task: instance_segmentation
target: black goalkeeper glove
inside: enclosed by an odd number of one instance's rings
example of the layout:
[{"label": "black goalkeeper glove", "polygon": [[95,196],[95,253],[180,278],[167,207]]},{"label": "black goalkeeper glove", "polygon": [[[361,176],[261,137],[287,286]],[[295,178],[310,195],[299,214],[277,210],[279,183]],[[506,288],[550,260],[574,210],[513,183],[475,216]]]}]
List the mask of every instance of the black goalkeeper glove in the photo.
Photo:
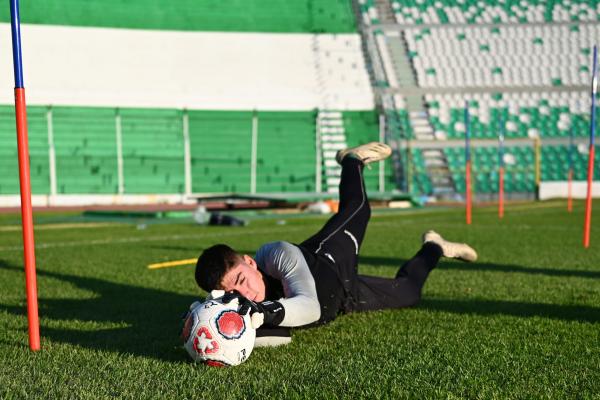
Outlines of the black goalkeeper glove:
[{"label": "black goalkeeper glove", "polygon": [[222,298],[223,303],[228,303],[234,299],[238,299],[240,306],[238,313],[244,315],[249,312],[251,317],[255,314],[262,314],[263,318],[263,325],[268,326],[278,326],[283,320],[285,316],[285,310],[281,303],[274,301],[255,302],[248,299],[236,292],[227,292]]}]

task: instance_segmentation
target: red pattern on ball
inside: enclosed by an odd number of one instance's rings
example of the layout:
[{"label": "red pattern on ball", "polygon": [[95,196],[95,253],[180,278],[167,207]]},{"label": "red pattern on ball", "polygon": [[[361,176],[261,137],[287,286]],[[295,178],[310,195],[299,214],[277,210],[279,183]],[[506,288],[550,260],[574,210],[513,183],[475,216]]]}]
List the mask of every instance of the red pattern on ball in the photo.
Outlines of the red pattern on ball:
[{"label": "red pattern on ball", "polygon": [[224,367],[228,366],[228,365],[222,362],[214,360],[208,360],[204,363],[207,365],[213,367]]},{"label": "red pattern on ball", "polygon": [[183,330],[182,329],[181,337],[184,343],[187,342],[190,336],[193,325],[194,319],[192,315],[189,315],[185,322]]},{"label": "red pattern on ball", "polygon": [[224,311],[219,317],[217,321],[217,327],[220,333],[225,337],[229,339],[239,338],[245,329],[245,323],[243,317],[235,311]]},{"label": "red pattern on ball", "polygon": [[207,327],[203,326],[198,329],[198,330],[196,335],[194,339],[194,348],[197,353],[201,355],[216,353],[219,349],[219,345],[217,341],[211,340],[210,344],[213,348],[206,347],[200,344],[200,338],[204,333],[204,339],[207,340],[213,339]]}]

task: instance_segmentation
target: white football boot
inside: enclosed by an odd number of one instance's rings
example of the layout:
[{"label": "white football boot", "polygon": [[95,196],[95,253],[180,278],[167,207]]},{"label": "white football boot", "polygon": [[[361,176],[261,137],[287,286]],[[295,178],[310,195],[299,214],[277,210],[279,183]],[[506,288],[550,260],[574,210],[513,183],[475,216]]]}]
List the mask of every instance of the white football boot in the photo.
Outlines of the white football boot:
[{"label": "white football boot", "polygon": [[466,244],[447,241],[439,234],[433,230],[429,230],[423,234],[423,243],[432,242],[440,246],[442,249],[444,257],[455,258],[464,261],[472,262],[477,260],[477,253],[473,248]]},{"label": "white football boot", "polygon": [[386,159],[391,155],[392,149],[386,144],[378,142],[371,142],[366,144],[340,150],[336,153],[336,161],[340,164],[346,155],[352,154],[356,158],[362,161],[365,165]]}]

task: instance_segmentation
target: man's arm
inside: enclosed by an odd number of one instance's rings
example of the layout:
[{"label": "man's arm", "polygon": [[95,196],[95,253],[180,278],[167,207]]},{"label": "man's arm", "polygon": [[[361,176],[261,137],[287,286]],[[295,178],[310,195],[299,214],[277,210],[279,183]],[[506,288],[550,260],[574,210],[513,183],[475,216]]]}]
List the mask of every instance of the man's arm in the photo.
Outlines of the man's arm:
[{"label": "man's arm", "polygon": [[299,248],[287,242],[274,242],[261,246],[256,255],[256,260],[258,264],[265,273],[281,281],[285,296],[277,301],[284,307],[285,315],[279,326],[292,327],[307,325],[318,320],[321,314],[314,278]]}]

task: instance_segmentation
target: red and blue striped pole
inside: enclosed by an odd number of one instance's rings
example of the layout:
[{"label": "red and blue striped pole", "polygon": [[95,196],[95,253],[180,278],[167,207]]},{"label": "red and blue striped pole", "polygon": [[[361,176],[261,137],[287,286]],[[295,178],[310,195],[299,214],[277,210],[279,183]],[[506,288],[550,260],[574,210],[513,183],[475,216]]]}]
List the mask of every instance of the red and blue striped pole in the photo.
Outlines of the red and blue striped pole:
[{"label": "red and blue striped pole", "polygon": [[25,94],[23,79],[19,9],[19,0],[10,0],[11,24],[15,86],[14,90],[19,167],[22,225],[24,248],[24,255],[29,333],[29,345],[31,350],[36,351],[40,349],[40,342],[36,278],[35,253],[30,178],[27,125]]},{"label": "red and blue striped pole", "polygon": [[501,220],[504,215],[504,135],[504,121],[501,116],[499,124],[500,124],[498,138],[499,138],[498,149],[498,155],[499,177],[498,186],[499,184],[498,193],[498,215]]},{"label": "red and blue striped pole", "polygon": [[464,115],[465,131],[465,169],[466,191],[465,195],[466,199],[466,224],[471,225],[472,200],[471,177],[471,169],[470,146],[470,118],[468,106],[468,101],[465,101]]},{"label": "red and blue striped pole", "polygon": [[584,227],[584,238],[583,243],[585,248],[589,248],[592,207],[592,198],[593,178],[594,168],[595,146],[596,109],[596,102],[598,82],[597,48],[597,46],[594,46],[593,57],[593,63],[591,93],[591,107],[590,130],[590,140],[588,166],[588,180]]}]

